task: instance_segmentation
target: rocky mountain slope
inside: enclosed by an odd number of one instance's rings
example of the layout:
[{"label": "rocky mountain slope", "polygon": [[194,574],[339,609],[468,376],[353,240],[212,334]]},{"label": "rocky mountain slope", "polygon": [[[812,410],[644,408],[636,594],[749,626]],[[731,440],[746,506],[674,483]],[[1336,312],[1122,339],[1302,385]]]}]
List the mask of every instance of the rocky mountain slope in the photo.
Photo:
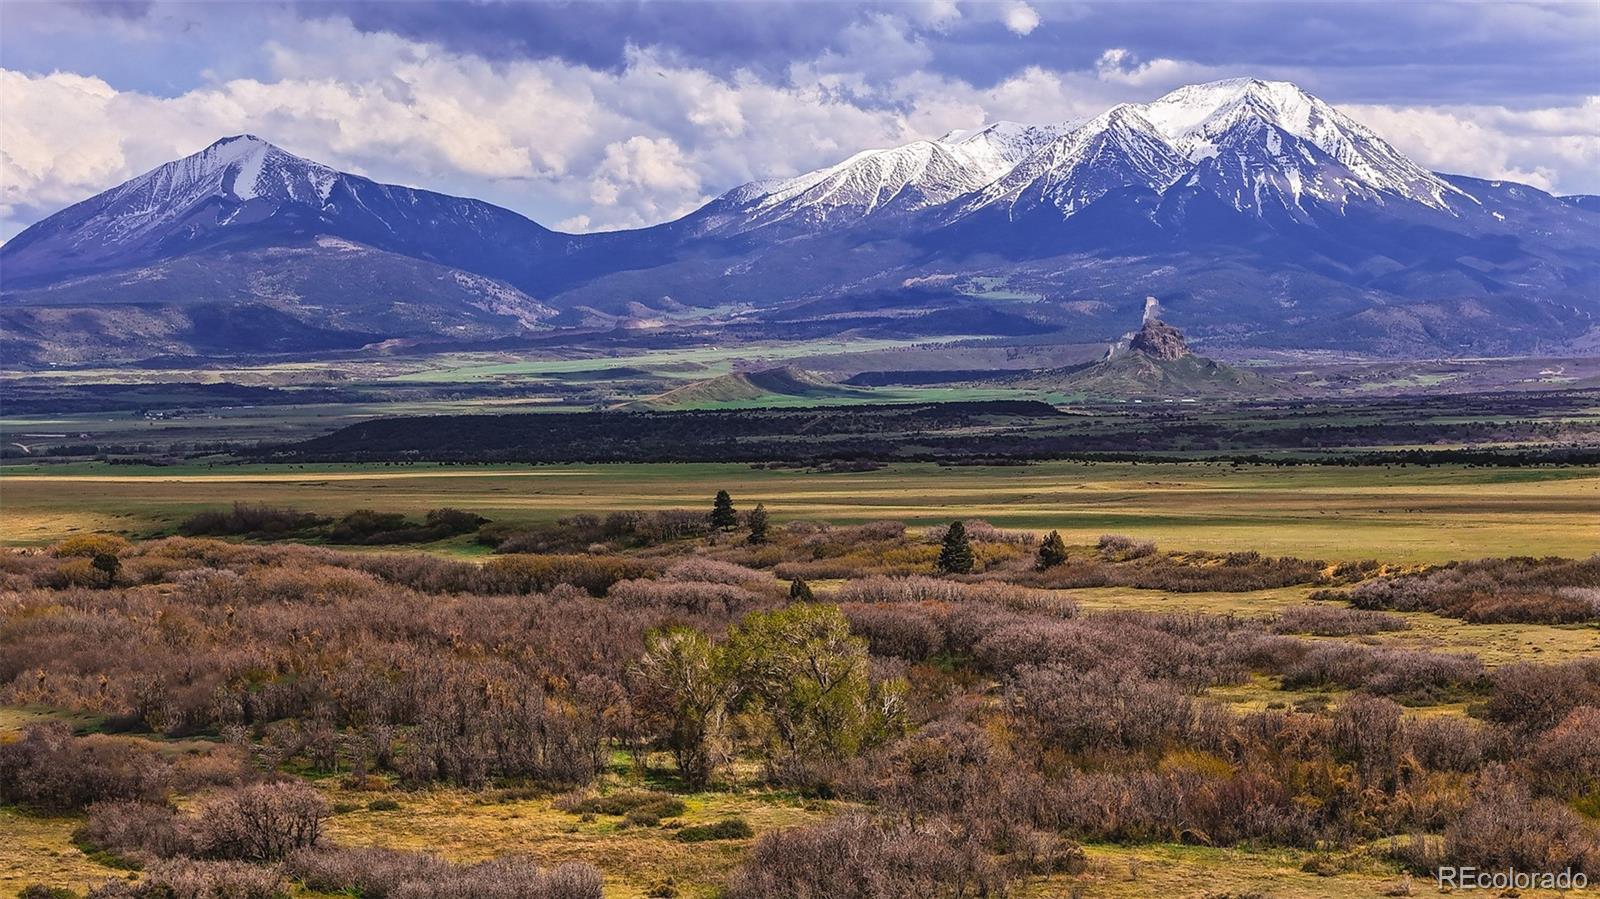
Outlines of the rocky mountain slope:
[{"label": "rocky mountain slope", "polygon": [[[146,332],[193,306],[266,310],[321,336],[305,344],[383,339],[476,339],[615,317],[684,321],[683,308],[739,309],[734,326],[790,336],[837,333],[894,320],[911,334],[1072,332],[1078,338],[1110,338],[1148,294],[1160,297],[1167,316],[1206,344],[1347,349],[1387,355],[1504,354],[1584,346],[1600,312],[1600,209],[1586,197],[1559,198],[1525,185],[1428,172],[1347,115],[1289,83],[1240,79],[1186,87],[1145,104],[1123,104],[1084,121],[1034,126],[1006,123],[863,153],[812,173],[740,186],[680,220],[634,231],[565,236],[491,204],[375,182],[339,172],[249,136],[228,138],[49,217],[0,247],[0,309],[10,350],[32,360],[53,356],[15,335],[38,332],[70,310],[117,314]],[[815,316],[823,308],[854,308],[863,314]],[[260,351],[242,338],[235,352]]]}]

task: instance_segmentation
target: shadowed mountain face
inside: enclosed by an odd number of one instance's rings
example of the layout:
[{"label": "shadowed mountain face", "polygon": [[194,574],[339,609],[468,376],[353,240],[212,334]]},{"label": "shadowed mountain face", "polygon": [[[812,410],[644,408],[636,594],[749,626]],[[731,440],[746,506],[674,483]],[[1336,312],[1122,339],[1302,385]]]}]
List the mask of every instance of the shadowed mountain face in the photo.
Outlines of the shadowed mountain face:
[{"label": "shadowed mountain face", "polygon": [[[64,349],[27,338],[78,312],[125,332],[114,353],[304,351],[371,340],[482,340],[587,320],[707,320],[684,309],[740,309],[738,327],[779,337],[842,334],[1033,334],[1068,328],[1078,338],[1111,338],[1148,294],[1160,297],[1166,315],[1205,344],[1337,348],[1384,354],[1513,353],[1581,344],[1600,313],[1600,210],[1590,197],[1558,198],[1525,185],[1432,173],[1410,161],[1371,131],[1291,84],[1243,79],[1186,87],[1148,104],[1124,104],[1086,121],[1040,126],[1005,123],[855,156],[798,178],[744,184],[678,221],[629,232],[565,236],[492,204],[368,181],[298,157],[253,136],[231,137],[55,214],[0,247],[0,310],[12,359],[62,361]],[[188,341],[191,305],[225,318],[231,308],[295,324],[281,340]],[[67,355],[92,353],[107,343],[86,332]]]}]

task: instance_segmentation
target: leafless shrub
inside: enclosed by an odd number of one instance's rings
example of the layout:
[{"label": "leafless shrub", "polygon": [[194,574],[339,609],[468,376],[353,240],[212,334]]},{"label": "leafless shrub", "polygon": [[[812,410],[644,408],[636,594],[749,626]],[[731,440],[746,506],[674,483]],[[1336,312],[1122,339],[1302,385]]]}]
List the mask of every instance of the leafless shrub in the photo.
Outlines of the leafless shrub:
[{"label": "leafless shrub", "polygon": [[1171,686],[1146,679],[1135,672],[1110,666],[1085,672],[1058,666],[1022,668],[1007,689],[1007,704],[1015,721],[1042,742],[1073,752],[1099,752],[1153,749],[1183,739],[1195,718],[1192,698]]},{"label": "leafless shrub", "polygon": [[122,856],[148,860],[170,858],[191,854],[192,845],[174,809],[167,805],[148,802],[110,801],[91,804],[85,823],[75,832],[75,839],[84,844]]},{"label": "leafless shrub", "polygon": [[1314,604],[1306,604],[1286,608],[1279,615],[1273,627],[1277,633],[1288,634],[1302,633],[1323,636],[1371,635],[1383,632],[1404,630],[1410,626],[1402,616],[1369,610],[1354,609]]},{"label": "leafless shrub", "polygon": [[261,861],[279,861],[297,850],[315,846],[321,838],[323,821],[331,813],[328,804],[315,789],[301,782],[292,781],[247,786],[202,799],[190,815],[186,816],[183,827],[197,857],[226,860]]},{"label": "leafless shrub", "polygon": [[1548,665],[1520,662],[1497,669],[1492,677],[1493,691],[1488,704],[1488,715],[1494,720],[1525,734],[1537,733],[1554,726],[1580,705],[1600,705],[1600,661]]},{"label": "leafless shrub", "polygon": [[451,865],[425,879],[403,879],[387,896],[397,899],[599,899],[602,892],[602,879],[595,867],[582,863],[569,863],[542,870],[531,857],[511,855],[471,865]]},{"label": "leafless shrub", "polygon": [[859,815],[848,815],[824,824],[776,831],[759,839],[746,862],[731,877],[726,894],[732,899],[790,899],[794,897],[832,897],[836,899],[876,899],[893,896],[928,896],[996,895],[1005,893],[1006,874],[977,843],[943,822],[930,822],[919,826],[879,824]]},{"label": "leafless shrub", "polygon": [[1422,572],[1369,580],[1350,592],[1350,601],[1359,608],[1433,612],[1481,623],[1514,622],[1573,623],[1600,618],[1600,610],[1590,592],[1600,587],[1600,554],[1584,560],[1521,557],[1454,563]]},{"label": "leafless shrub", "polygon": [[101,735],[74,737],[65,723],[54,722],[29,726],[20,740],[0,743],[0,800],[54,812],[79,810],[92,803],[107,800],[162,800],[171,781],[170,768],[155,752],[132,741]]},{"label": "leafless shrub", "polygon": [[1435,696],[1472,687],[1484,677],[1483,666],[1476,656],[1404,650],[1378,649],[1342,643],[1324,643],[1313,647],[1284,671],[1284,687],[1292,689],[1323,687],[1341,687],[1367,690],[1382,695]]},{"label": "leafless shrub", "polygon": [[1438,771],[1467,772],[1479,768],[1492,749],[1492,738],[1483,726],[1474,722],[1453,717],[1434,715],[1405,722],[1406,745],[1413,757],[1426,768]]},{"label": "leafless shrub", "polygon": [[1404,746],[1402,739],[1402,708],[1393,701],[1357,694],[1344,699],[1340,704],[1333,718],[1333,747],[1337,756],[1354,762],[1366,783],[1381,783],[1395,772]]},{"label": "leafless shrub", "polygon": [[1468,808],[1444,832],[1444,856],[1456,864],[1474,865],[1487,870],[1560,871],[1567,869],[1584,872],[1591,877],[1600,875],[1600,839],[1594,826],[1557,800],[1531,798],[1528,788],[1502,767],[1495,766],[1483,771]]},{"label": "leafless shrub", "polygon": [[731,585],[764,584],[774,581],[771,574],[736,564],[704,557],[691,557],[672,564],[662,576],[663,580],[683,582],[695,582]]},{"label": "leafless shrub", "polygon": [[[982,519],[964,519],[963,523],[969,540],[974,543],[1001,543],[1024,547],[1032,546],[1037,540],[1036,536],[1028,531],[1001,529]],[[940,544],[944,540],[948,525],[927,528],[923,535],[924,541],[931,544]]]},{"label": "leafless shrub", "polygon": [[300,849],[289,857],[284,868],[288,874],[301,882],[307,889],[322,893],[359,895],[365,899],[388,899],[404,884],[412,882],[429,882],[447,875],[452,865],[432,854],[383,848],[338,848]]},{"label": "leafless shrub", "polygon": [[886,577],[879,576],[851,580],[840,587],[833,598],[841,603],[983,603],[1016,611],[1044,613],[1061,618],[1072,618],[1077,612],[1077,605],[1070,600],[1051,591],[1034,589],[1001,582],[968,583],[924,576]]},{"label": "leafless shrub", "polygon": [[1600,708],[1585,706],[1574,709],[1558,724],[1542,735],[1536,743],[1529,761],[1535,785],[1545,794],[1560,797],[1577,797],[1587,795],[1600,795]]},{"label": "leafless shrub", "polygon": [[477,592],[494,593],[527,593],[546,592],[561,584],[581,587],[596,596],[603,596],[612,585],[627,578],[638,578],[650,573],[650,567],[637,560],[618,556],[558,555],[505,555],[490,559],[483,567]]},{"label": "leafless shrub", "polygon": [[110,881],[89,892],[88,899],[279,899],[288,895],[285,883],[276,868],[235,862],[216,862],[180,860],[155,864],[139,882]]},{"label": "leafless shrub", "polygon": [[853,632],[867,639],[870,651],[875,655],[888,656],[916,661],[928,658],[944,648],[944,634],[930,613],[914,606],[897,604],[885,605],[854,603],[840,607],[850,621]]},{"label": "leafless shrub", "polygon": [[623,580],[611,585],[607,597],[626,608],[651,608],[676,609],[699,615],[713,614],[721,616],[737,614],[755,608],[772,599],[735,585],[713,582],[636,580]]},{"label": "leafless shrub", "polygon": [[1123,561],[1154,555],[1157,550],[1156,545],[1150,541],[1140,541],[1126,535],[1112,534],[1104,534],[1097,540],[1097,548],[1101,555],[1107,558]]}]

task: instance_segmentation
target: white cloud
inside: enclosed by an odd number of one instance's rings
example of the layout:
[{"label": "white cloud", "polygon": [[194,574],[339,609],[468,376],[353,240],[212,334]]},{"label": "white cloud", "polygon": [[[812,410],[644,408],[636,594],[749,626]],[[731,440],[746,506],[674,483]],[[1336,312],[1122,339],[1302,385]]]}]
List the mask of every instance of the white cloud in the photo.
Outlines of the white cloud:
[{"label": "white cloud", "polygon": [[1375,105],[1343,107],[1346,112],[1368,125],[1406,154],[1432,169],[1453,173],[1518,181],[1557,193],[1600,192],[1595,173],[1600,173],[1600,96],[1591,96],[1578,107],[1514,110],[1497,106],[1410,107]]},{"label": "white cloud", "polygon": [[601,207],[615,207],[624,196],[631,198],[632,219],[622,224],[638,226],[678,217],[700,206],[711,198],[700,191],[701,181],[681,149],[670,139],[636,136],[606,146],[604,158],[591,182],[590,197]]},{"label": "white cloud", "polygon": [[[102,80],[61,72],[42,75],[0,71],[0,238],[39,217],[232,133],[251,132],[302,155],[370,177],[490,200],[569,230],[596,230],[649,224],[671,218],[746,180],[789,175],[833,163],[864,148],[889,146],[995,120],[1061,121],[1097,113],[1116,101],[1148,99],[1181,83],[1239,74],[1170,58],[1140,61],[1123,48],[1108,49],[1091,67],[1070,72],[1029,66],[985,88],[931,71],[919,29],[960,14],[1007,17],[1026,9],[1016,24],[1037,27],[1037,17],[1028,6],[960,8],[936,2],[863,18],[835,49],[773,77],[742,71],[721,77],[649,48],[634,48],[618,70],[599,70],[551,59],[494,62],[386,34],[363,34],[341,20],[276,24],[258,78],[221,80],[167,98],[118,88]],[[1600,189],[1600,97],[1578,107],[1517,111],[1494,107],[1346,107],[1420,161],[1446,170],[1523,180],[1565,192]]]},{"label": "white cloud", "polygon": [[1170,88],[1180,85],[1213,80],[1237,73],[1230,70],[1177,60],[1161,58],[1140,62],[1131,51],[1123,48],[1109,48],[1096,61],[1095,72],[1101,81],[1132,86]]},{"label": "white cloud", "polygon": [[1007,5],[1003,13],[1002,21],[1009,30],[1020,36],[1024,36],[1030,33],[1041,24],[1041,19],[1038,13],[1026,3],[1017,0]]}]

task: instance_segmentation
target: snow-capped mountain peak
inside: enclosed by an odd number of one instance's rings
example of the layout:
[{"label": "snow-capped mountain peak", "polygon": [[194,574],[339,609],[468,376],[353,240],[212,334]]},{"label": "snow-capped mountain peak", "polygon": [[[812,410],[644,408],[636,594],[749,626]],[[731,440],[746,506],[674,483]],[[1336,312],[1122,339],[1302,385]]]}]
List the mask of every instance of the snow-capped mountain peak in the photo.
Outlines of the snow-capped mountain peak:
[{"label": "snow-capped mountain peak", "polygon": [[274,207],[287,203],[322,208],[341,175],[336,170],[289,153],[251,134],[224,137],[198,152],[159,166],[97,197],[98,210],[82,210],[92,223],[85,231],[99,241],[127,241],[162,232],[175,223],[189,221],[202,209],[215,206],[216,214],[204,214],[210,224],[225,225],[247,205]]},{"label": "snow-capped mountain peak", "polygon": [[[1370,130],[1291,82],[1241,78],[1186,86],[1145,104],[1120,104],[1090,119],[1035,126],[1005,120],[895,147],[861,152],[835,165],[787,179],[752,182],[728,193],[699,219],[698,231],[736,234],[778,223],[807,229],[847,227],[886,214],[900,216],[946,206],[936,217],[949,222],[996,203],[1014,214],[1043,202],[1067,217],[1124,187],[1163,193],[1180,182],[1191,188],[1209,184],[1240,212],[1265,209],[1264,196],[1241,200],[1245,183],[1277,186],[1270,193],[1296,207],[1307,201],[1342,211],[1354,196],[1380,205],[1400,198],[1453,214],[1473,198],[1399,153]],[[1224,153],[1235,170],[1223,177],[1202,164]]]},{"label": "snow-capped mountain peak", "polygon": [[1030,125],[1007,121],[999,121],[977,129],[951,131],[938,139],[938,143],[961,149],[977,164],[998,177],[1044,146],[1079,127],[1082,122],[1042,125]]},{"label": "snow-capped mountain peak", "polygon": [[143,194],[164,201],[198,200],[213,194],[241,201],[260,197],[321,205],[327,197],[339,175],[334,169],[291,154],[253,135],[245,134],[222,138],[199,152],[160,166],[124,184],[116,193],[120,198]]},{"label": "snow-capped mountain peak", "polygon": [[956,214],[957,218],[989,206],[1007,207],[1011,215],[1044,205],[1052,206],[1063,216],[1069,216],[1110,192],[1127,188],[1161,191],[1182,177],[1189,165],[1136,106],[1121,104],[1061,134],[1040,148],[965,203]]},{"label": "snow-capped mountain peak", "polygon": [[1215,155],[1219,144],[1230,131],[1264,122],[1313,145],[1344,166],[1366,187],[1437,208],[1448,208],[1447,198],[1466,199],[1459,190],[1402,155],[1367,128],[1291,82],[1242,78],[1185,86],[1139,108],[1143,116],[1193,163]]},{"label": "snow-capped mountain peak", "polygon": [[810,227],[834,227],[852,224],[872,215],[884,213],[909,213],[948,202],[985,186],[1012,168],[1051,129],[1020,126],[1015,130],[982,130],[961,135],[958,139],[920,140],[898,147],[860,152],[837,164],[788,179],[753,182],[726,194],[723,201],[743,215],[714,223],[714,230],[737,231],[780,222]]}]

